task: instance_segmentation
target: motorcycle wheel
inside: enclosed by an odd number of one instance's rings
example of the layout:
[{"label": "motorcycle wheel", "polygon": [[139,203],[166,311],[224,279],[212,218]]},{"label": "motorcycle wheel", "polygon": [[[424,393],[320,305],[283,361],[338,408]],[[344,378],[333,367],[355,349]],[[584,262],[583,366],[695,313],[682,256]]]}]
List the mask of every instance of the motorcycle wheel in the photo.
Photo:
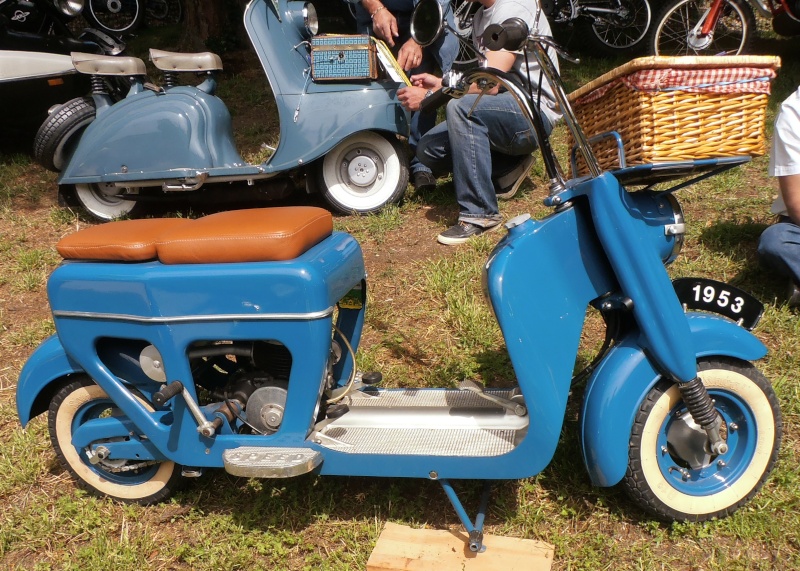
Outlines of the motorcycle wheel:
[{"label": "motorcycle wheel", "polygon": [[34,139],[34,157],[37,162],[51,171],[60,172],[85,128],[94,120],[96,111],[93,99],[89,97],[73,99],[56,108],[39,128]]},{"label": "motorcycle wheel", "polygon": [[311,190],[320,192],[327,203],[337,212],[344,214],[364,214],[376,212],[388,204],[395,203],[401,199],[408,183],[409,174],[407,158],[400,142],[395,138],[388,138],[373,132],[365,131],[351,135],[342,141],[320,160],[315,162],[308,180]]},{"label": "motorcycle wheel", "polygon": [[648,47],[653,55],[669,56],[700,55],[737,55],[749,52],[755,34],[756,24],[754,13],[746,0],[724,0],[723,12],[712,33],[705,37],[698,37],[694,31],[711,7],[713,0],[671,0],[662,6],[655,19],[648,42]]},{"label": "motorcycle wheel", "polygon": [[[123,189],[113,185],[94,184],[77,184],[64,191],[67,202],[75,203],[88,213],[92,217],[101,222],[105,222],[125,217],[133,218],[142,212],[144,205],[134,200],[128,200],[118,196]],[[135,194],[139,192],[138,187],[124,189],[128,193]]]},{"label": "motorcycle wheel", "polygon": [[477,9],[476,4],[468,0],[451,0],[451,8],[454,18],[454,23],[453,30],[458,37],[459,50],[453,63],[453,69],[465,69],[473,66],[478,60],[476,52],[472,44],[472,21],[474,14]]},{"label": "motorcycle wheel", "polygon": [[642,47],[652,24],[652,10],[648,0],[620,0],[621,13],[610,14],[589,23],[590,31],[586,34],[587,42],[600,51],[613,55],[622,52],[634,53],[638,48]]},{"label": "motorcycle wheel", "polygon": [[144,0],[89,0],[84,9],[83,15],[91,25],[105,32],[115,34],[130,34],[134,32],[142,25],[145,15]]},{"label": "motorcycle wheel", "polygon": [[145,4],[147,17],[172,24],[179,23],[182,19],[182,4],[181,0],[146,0]]},{"label": "motorcycle wheel", "polygon": [[639,506],[661,518],[682,521],[704,521],[729,515],[752,498],[764,483],[777,460],[782,433],[782,424],[778,401],[769,382],[752,364],[732,358],[717,357],[701,360],[698,365],[699,373],[723,421],[721,432],[728,445],[728,452],[717,456],[708,451],[706,433],[692,419],[682,399],[677,384],[663,380],[650,391],[637,414],[631,434],[628,470],[621,484]]},{"label": "motorcycle wheel", "polygon": [[[72,443],[73,433],[83,425],[97,419],[113,416],[121,416],[121,412],[101,387],[92,382],[88,377],[83,376],[63,387],[55,394],[50,403],[48,417],[48,425],[51,441],[60,463],[82,489],[96,496],[106,496],[124,502],[148,505],[162,501],[168,497],[176,490],[181,477],[180,466],[170,461],[154,463],[125,460],[101,460],[96,464],[90,463],[85,450],[77,450]],[[137,396],[151,411],[152,407],[141,398]],[[102,436],[98,435],[96,442],[103,442]]]}]

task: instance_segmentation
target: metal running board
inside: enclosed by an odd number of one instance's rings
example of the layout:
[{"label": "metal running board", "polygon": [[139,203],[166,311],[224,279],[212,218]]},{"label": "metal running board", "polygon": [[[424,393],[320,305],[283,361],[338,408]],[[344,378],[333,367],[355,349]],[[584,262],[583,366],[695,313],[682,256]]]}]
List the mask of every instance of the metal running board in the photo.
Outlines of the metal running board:
[{"label": "metal running board", "polygon": [[333,427],[322,431],[318,443],[327,448],[351,454],[373,454],[488,457],[501,455],[511,451],[515,446],[515,430],[451,429],[432,430],[427,428],[411,429]]},{"label": "metal running board", "polygon": [[[343,401],[348,407],[348,411],[336,419],[328,419],[318,423],[309,439],[326,448],[350,454],[364,454],[489,457],[503,455],[513,450],[526,434],[529,423],[529,417],[517,415],[471,391],[446,389],[375,389],[352,393]],[[506,400],[511,396],[511,389],[486,391]]]},{"label": "metal running board", "polygon": [[235,476],[269,478],[285,478],[297,476],[310,472],[320,465],[323,459],[319,452],[308,448],[275,448],[253,447],[239,447],[222,452],[225,470]]}]

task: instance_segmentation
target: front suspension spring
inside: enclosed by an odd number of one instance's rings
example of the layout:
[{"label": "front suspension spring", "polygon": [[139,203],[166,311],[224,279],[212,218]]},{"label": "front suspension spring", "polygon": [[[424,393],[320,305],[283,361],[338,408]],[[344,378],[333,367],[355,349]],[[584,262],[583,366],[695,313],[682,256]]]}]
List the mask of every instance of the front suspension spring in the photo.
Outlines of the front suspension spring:
[{"label": "front suspension spring", "polygon": [[689,382],[679,383],[679,389],[689,412],[695,422],[705,429],[712,427],[715,423],[717,418],[717,411],[715,410],[713,402],[700,378],[698,377]]}]

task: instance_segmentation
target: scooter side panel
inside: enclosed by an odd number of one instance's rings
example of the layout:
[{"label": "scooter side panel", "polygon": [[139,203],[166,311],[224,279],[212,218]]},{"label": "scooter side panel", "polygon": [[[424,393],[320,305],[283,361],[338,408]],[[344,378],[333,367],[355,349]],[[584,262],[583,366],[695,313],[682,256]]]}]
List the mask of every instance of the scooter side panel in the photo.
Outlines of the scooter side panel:
[{"label": "scooter side panel", "polygon": [[[302,446],[314,419],[314,410],[330,352],[333,305],[345,294],[364,280],[363,256],[357,242],[348,235],[338,232],[292,261],[213,265],[203,264],[166,266],[156,262],[125,264],[82,262],[65,263],[55,271],[48,285],[56,326],[66,352],[101,386],[127,416],[166,457],[183,465],[222,466],[222,452],[229,447],[254,444],[282,446]],[[132,396],[125,383],[97,353],[100,342],[106,347],[116,342],[126,344],[131,340],[154,345],[161,355],[167,381],[180,380],[196,399],[187,350],[195,341],[275,340],[285,345],[293,357],[285,419],[279,431],[267,439],[245,435],[219,435],[211,440],[197,434],[197,425],[180,397],[173,398],[173,421],[166,423],[163,415],[151,414]],[[356,322],[348,331],[357,342],[362,321]],[[162,384],[153,380],[151,388],[136,386],[149,394]]]},{"label": "scooter side panel", "polygon": [[347,136],[360,131],[376,131],[409,136],[409,115],[395,96],[400,85],[390,81],[350,81],[315,83],[310,78],[310,58],[308,50],[308,39],[300,30],[301,22],[291,21],[288,1],[281,0],[278,5],[284,21],[279,21],[276,12],[262,0],[255,0],[247,6],[244,17],[245,27],[274,93],[279,113],[281,130],[278,148],[264,167],[269,172],[281,171],[306,165],[324,155]]},{"label": "scooter side panel", "polygon": [[82,372],[81,366],[67,355],[57,336],[53,335],[44,341],[27,360],[19,376],[16,392],[16,398],[17,412],[21,423],[24,428],[31,419],[47,410],[52,391],[47,388],[55,381],[69,375]]},{"label": "scooter side panel", "polygon": [[94,183],[105,181],[132,181],[152,179],[169,171],[203,171],[219,167],[238,167],[245,163],[234,147],[231,118],[224,104],[217,98],[193,87],[175,87],[162,94],[147,90],[128,97],[100,113],[84,132],[74,153],[59,179],[59,184]]},{"label": "scooter side panel", "polygon": [[528,411],[528,429],[520,443],[505,455],[488,457],[352,454],[311,445],[325,454],[320,470],[324,474],[427,478],[433,473],[439,478],[464,479],[512,479],[532,476],[544,469],[552,459],[560,434],[576,355],[588,302],[617,286],[585,218],[588,214],[578,208],[572,208],[539,221],[529,221],[512,229],[492,253],[486,268],[486,287],[499,322]]},{"label": "scooter side panel", "polygon": [[[634,420],[643,400],[661,376],[639,345],[639,331],[634,331],[616,345],[599,365],[587,383],[581,415],[581,432],[584,461],[593,484],[599,486],[613,486],[623,478],[628,464],[629,439]],[[766,348],[753,334],[729,321],[707,314],[691,313],[686,315],[697,358],[716,355],[727,356],[749,361],[760,359],[766,354]]]},{"label": "scooter side panel", "polygon": [[315,246],[296,259],[278,262],[166,265],[156,262],[129,264],[94,262],[67,262],[55,269],[48,282],[48,294],[57,325],[59,316],[65,312],[120,316],[154,321],[160,318],[190,319],[194,316],[219,316],[215,319],[257,317],[272,314],[306,314],[327,311],[355,284],[359,283],[365,273],[360,245],[347,234],[335,232],[332,237]]}]

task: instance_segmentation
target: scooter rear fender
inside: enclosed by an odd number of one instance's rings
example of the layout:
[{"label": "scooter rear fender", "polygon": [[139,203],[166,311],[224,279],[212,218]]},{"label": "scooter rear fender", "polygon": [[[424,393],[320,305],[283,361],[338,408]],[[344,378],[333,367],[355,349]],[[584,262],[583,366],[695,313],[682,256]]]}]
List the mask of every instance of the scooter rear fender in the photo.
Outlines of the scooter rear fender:
[{"label": "scooter rear fender", "polygon": [[166,92],[156,92],[148,90],[133,94],[100,113],[83,134],[69,162],[61,173],[59,184],[137,181],[187,176],[217,168],[232,168],[244,166],[244,162],[235,148],[230,114],[222,101],[216,97],[194,87],[175,87]]},{"label": "scooter rear fender", "polygon": [[27,425],[30,420],[47,410],[51,398],[58,386],[58,381],[71,375],[84,372],[80,366],[74,361],[68,357],[58,337],[54,335],[46,340],[38,347],[27,361],[22,370],[17,385],[16,400],[18,416],[23,427]]},{"label": "scooter rear fender", "polygon": [[[638,343],[638,330],[630,334],[612,349],[597,368],[587,383],[582,410],[580,426],[584,461],[593,484],[599,486],[613,486],[623,479],[628,463],[629,439],[635,416],[647,394],[661,377]],[[752,333],[727,320],[707,314],[689,313],[687,317],[697,358],[715,355],[732,357],[750,361],[759,359],[766,355],[766,347]]]}]

